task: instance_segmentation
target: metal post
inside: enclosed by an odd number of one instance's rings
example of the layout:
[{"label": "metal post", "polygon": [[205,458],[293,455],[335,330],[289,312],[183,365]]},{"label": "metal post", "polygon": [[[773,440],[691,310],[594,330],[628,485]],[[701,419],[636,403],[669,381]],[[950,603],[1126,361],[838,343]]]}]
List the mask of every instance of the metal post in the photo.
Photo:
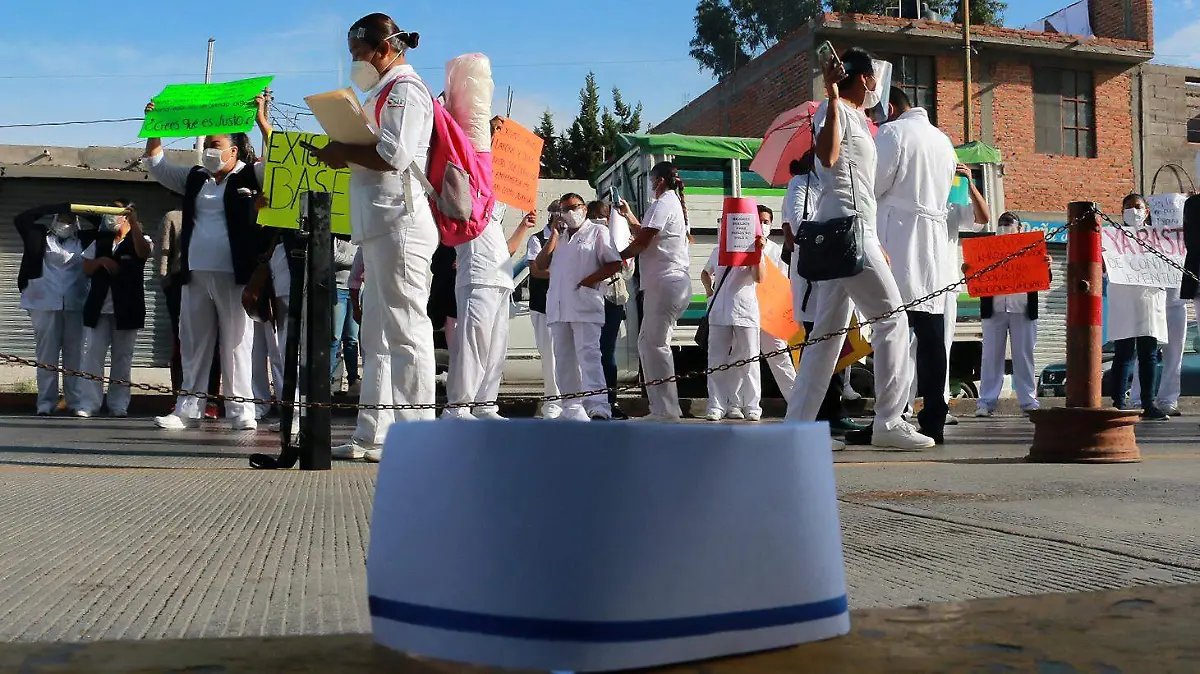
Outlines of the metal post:
[{"label": "metal post", "polygon": [[1067,329],[1067,407],[1033,412],[1031,418],[1035,425],[1034,442],[1027,460],[1032,462],[1053,463],[1127,463],[1141,461],[1134,429],[1141,413],[1102,408],[1102,284],[1101,221],[1098,206],[1090,202],[1074,202],[1068,206],[1068,260],[1066,284],[1068,296]]},{"label": "metal post", "polygon": [[[308,403],[327,404],[331,402],[330,355],[333,329],[332,310],[334,296],[333,283],[331,216],[332,195],[328,193],[308,193],[308,216],[310,227],[308,265],[307,320],[305,328],[307,358],[305,359],[306,391]],[[331,444],[331,410],[327,407],[310,407],[302,418],[300,464],[301,470],[328,470],[332,469]]]},{"label": "metal post", "polygon": [[973,112],[972,89],[972,60],[970,5],[970,0],[963,0],[962,10],[963,18],[964,62],[965,67],[964,74],[964,144],[972,142],[972,122]]},{"label": "metal post", "polygon": [[[210,84],[212,80],[214,47],[215,38],[209,38],[208,42],[205,75],[205,84]],[[195,149],[197,156],[197,164],[201,163],[203,151],[204,137],[196,137]]]}]

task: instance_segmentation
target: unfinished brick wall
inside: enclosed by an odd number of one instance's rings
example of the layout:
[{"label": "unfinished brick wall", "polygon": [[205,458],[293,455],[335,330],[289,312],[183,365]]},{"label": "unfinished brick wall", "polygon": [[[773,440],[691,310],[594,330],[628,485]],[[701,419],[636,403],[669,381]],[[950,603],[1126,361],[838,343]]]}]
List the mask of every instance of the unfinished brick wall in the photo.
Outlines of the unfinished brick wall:
[{"label": "unfinished brick wall", "polygon": [[1146,42],[1151,50],[1153,46],[1153,13],[1152,0],[1090,0],[1089,6],[1092,29],[1096,36],[1106,38],[1125,39]]}]

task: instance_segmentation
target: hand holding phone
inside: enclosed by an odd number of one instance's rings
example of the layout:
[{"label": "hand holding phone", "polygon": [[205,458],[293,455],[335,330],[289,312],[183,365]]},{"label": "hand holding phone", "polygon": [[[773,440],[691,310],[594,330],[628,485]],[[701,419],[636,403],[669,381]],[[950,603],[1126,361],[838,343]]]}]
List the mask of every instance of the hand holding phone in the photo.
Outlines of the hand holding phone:
[{"label": "hand holding phone", "polygon": [[609,191],[609,201],[612,206],[618,206],[620,203],[620,196],[618,190],[616,186],[610,186]]},{"label": "hand holding phone", "polygon": [[821,65],[824,78],[827,96],[832,99],[840,97],[837,84],[844,79],[846,75],[844,66],[830,42],[825,40],[817,49],[818,61]]},{"label": "hand holding phone", "polygon": [[301,140],[297,142],[299,146],[307,151],[311,154],[319,153],[320,149],[308,142]]}]

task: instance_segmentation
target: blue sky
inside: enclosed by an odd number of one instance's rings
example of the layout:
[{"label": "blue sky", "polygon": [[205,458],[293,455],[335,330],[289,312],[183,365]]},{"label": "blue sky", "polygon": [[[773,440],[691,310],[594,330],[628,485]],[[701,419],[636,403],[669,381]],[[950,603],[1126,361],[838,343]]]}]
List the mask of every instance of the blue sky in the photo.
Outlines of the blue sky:
[{"label": "blue sky", "polygon": [[[241,3],[242,14],[227,9],[240,3],[222,3],[218,14],[209,3],[128,2],[126,11],[114,11],[105,0],[5,0],[5,19],[0,25],[0,124],[137,117],[146,101],[168,83],[202,81],[207,39],[214,36],[216,82],[258,74],[275,74],[276,101],[302,105],[304,96],[338,87],[340,71],[349,72],[344,36],[349,23],[370,11],[390,11],[404,30],[421,32],[422,46],[409,56],[435,88],[443,81],[444,62],[458,54],[479,51],[491,56],[497,88],[497,111],[503,113],[509,86],[514,90],[513,118],[532,125],[546,108],[553,111],[559,124],[573,120],[584,75],[594,69],[603,90],[619,85],[627,99],[645,103],[647,122],[658,122],[713,83],[687,56],[693,29],[694,0],[637,1],[619,0],[576,4],[533,0],[509,3],[478,0],[412,0],[394,5],[355,1],[267,0]],[[1155,3],[1159,61],[1200,66],[1200,23],[1191,0],[1160,0]],[[0,130],[0,144],[87,145],[136,144],[137,123],[113,125]],[[1011,0],[1005,23],[1019,27],[1070,1]]]}]

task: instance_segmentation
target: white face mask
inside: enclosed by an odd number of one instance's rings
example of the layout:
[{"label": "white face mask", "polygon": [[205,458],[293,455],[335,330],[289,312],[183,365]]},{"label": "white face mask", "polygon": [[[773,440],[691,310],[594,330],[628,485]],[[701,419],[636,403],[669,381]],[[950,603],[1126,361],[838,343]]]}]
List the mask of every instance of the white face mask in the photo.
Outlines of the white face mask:
[{"label": "white face mask", "polygon": [[575,231],[581,228],[583,224],[586,220],[585,213],[578,209],[574,209],[563,214],[564,221],[570,231]]},{"label": "white face mask", "polygon": [[217,148],[209,148],[204,151],[202,159],[202,166],[210,173],[214,174],[218,172],[224,167],[226,163],[223,157],[225,152]]},{"label": "white face mask", "polygon": [[56,218],[50,227],[50,232],[61,240],[66,240],[76,235],[78,231],[78,222],[76,218],[65,222]]},{"label": "white face mask", "polygon": [[880,105],[882,101],[882,94],[878,91],[879,87],[878,79],[876,79],[875,89],[868,89],[864,98],[863,106],[865,110],[870,110]]},{"label": "white face mask", "polygon": [[110,215],[106,215],[102,217],[101,230],[110,233],[116,233],[120,231],[121,227],[121,223],[117,216]]},{"label": "white face mask", "polygon": [[1140,208],[1124,209],[1124,222],[1126,226],[1137,228],[1145,225],[1147,214],[1145,210]]},{"label": "white face mask", "polygon": [[771,233],[772,229],[772,225],[770,221],[766,222],[762,222],[763,237],[769,237]]},{"label": "white face mask", "polygon": [[377,85],[381,78],[380,74],[373,65],[368,62],[356,60],[352,63],[350,73],[350,79],[359,90],[365,92],[369,91]]}]

